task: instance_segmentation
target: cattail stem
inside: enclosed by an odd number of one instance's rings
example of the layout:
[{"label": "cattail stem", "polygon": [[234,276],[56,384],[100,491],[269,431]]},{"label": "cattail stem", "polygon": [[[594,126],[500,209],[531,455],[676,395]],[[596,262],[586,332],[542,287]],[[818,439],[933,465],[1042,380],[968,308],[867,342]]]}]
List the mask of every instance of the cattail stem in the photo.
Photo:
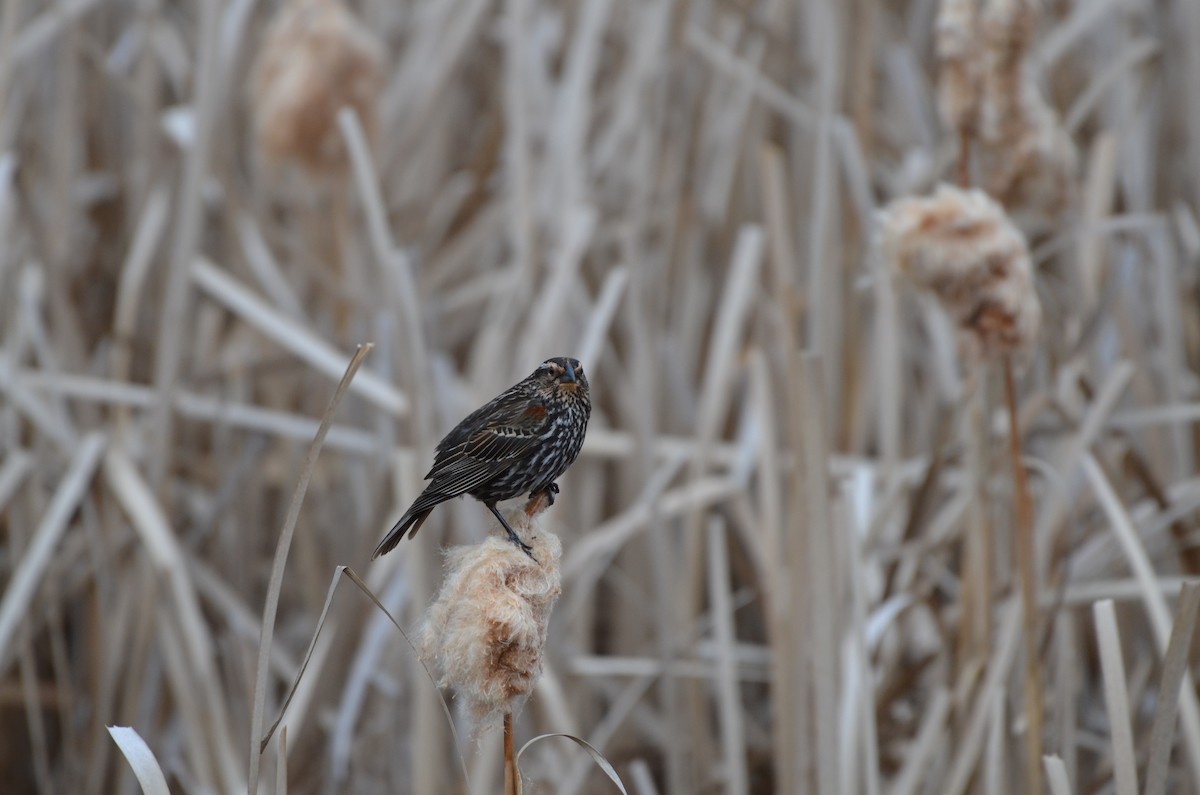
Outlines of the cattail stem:
[{"label": "cattail stem", "polygon": [[514,752],[514,736],[513,715],[510,710],[504,713],[503,722],[504,775],[504,795],[521,795],[522,790],[520,777],[517,767]]},{"label": "cattail stem", "polygon": [[1024,791],[1032,795],[1042,795],[1041,766],[1043,699],[1038,661],[1036,577],[1031,501],[1025,471],[1021,461],[1021,447],[1014,374],[1011,356],[1006,356],[1003,361],[1005,399],[1009,416],[1009,443],[1013,477],[1015,518],[1015,550],[1020,579],[1025,655],[1025,673],[1024,706],[1026,717],[1026,771],[1027,783]]},{"label": "cattail stem", "polygon": [[980,660],[986,660],[990,653],[992,581],[992,534],[987,485],[989,474],[988,434],[985,421],[987,382],[987,367],[980,361],[972,367],[968,380],[967,396],[963,420],[970,487],[974,496],[968,509],[968,521],[963,553],[964,629],[960,637],[960,670],[969,673]]},{"label": "cattail stem", "polygon": [[956,173],[958,187],[965,189],[971,187],[970,170],[971,132],[967,124],[963,124],[958,131],[958,141],[959,149]]}]

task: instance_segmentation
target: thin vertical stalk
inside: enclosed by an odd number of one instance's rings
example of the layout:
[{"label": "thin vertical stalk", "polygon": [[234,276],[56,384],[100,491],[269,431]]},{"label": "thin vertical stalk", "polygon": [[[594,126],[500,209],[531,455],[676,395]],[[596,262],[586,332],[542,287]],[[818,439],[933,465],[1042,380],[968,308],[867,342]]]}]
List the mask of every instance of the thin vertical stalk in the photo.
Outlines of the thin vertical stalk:
[{"label": "thin vertical stalk", "polygon": [[1022,612],[1022,631],[1025,648],[1025,671],[1024,704],[1027,726],[1025,735],[1026,749],[1026,792],[1032,795],[1041,795],[1042,789],[1041,757],[1043,726],[1043,696],[1038,665],[1036,568],[1034,554],[1032,505],[1022,458],[1019,421],[1012,358],[1006,357],[1003,363],[1005,401],[1009,416],[1009,443],[1014,492],[1015,523],[1014,530],[1015,553],[1019,575]]},{"label": "thin vertical stalk", "polygon": [[522,790],[520,777],[516,763],[514,751],[514,725],[512,711],[505,713],[503,720],[504,783],[504,795],[521,795]]}]

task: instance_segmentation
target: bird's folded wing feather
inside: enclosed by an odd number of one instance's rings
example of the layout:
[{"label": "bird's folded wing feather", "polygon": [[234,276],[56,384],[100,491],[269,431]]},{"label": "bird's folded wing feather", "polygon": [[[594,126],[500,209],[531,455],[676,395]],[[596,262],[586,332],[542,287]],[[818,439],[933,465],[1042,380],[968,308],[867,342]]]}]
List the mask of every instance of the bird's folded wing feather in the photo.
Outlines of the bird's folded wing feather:
[{"label": "bird's folded wing feather", "polygon": [[484,426],[463,434],[457,440],[448,436],[439,447],[434,465],[426,476],[440,490],[462,492],[470,490],[501,470],[510,462],[527,453],[537,442],[548,426],[549,421],[544,404],[526,402],[509,410],[497,412]]}]

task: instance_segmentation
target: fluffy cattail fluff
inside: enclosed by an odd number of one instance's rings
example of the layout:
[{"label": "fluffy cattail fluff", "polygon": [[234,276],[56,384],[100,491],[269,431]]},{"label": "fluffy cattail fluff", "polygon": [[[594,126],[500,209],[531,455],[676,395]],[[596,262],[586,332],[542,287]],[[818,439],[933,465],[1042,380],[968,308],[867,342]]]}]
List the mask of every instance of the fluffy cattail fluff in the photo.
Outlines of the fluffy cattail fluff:
[{"label": "fluffy cattail fluff", "polygon": [[512,527],[532,548],[533,559],[504,537],[492,536],[480,544],[453,548],[446,553],[447,573],[437,599],[428,611],[421,632],[422,659],[429,663],[441,686],[454,688],[458,697],[464,700],[477,729],[508,712],[517,710],[532,691],[541,674],[549,617],[561,591],[560,569],[561,545],[557,537],[542,530],[536,516],[545,506],[543,498],[534,498],[522,509],[505,516]]},{"label": "fluffy cattail fluff", "polygon": [[894,201],[883,213],[881,227],[882,247],[892,267],[921,288],[932,292],[955,321],[964,355],[971,357],[1027,352],[1034,345],[1040,323],[1041,311],[1032,280],[1031,264],[1024,235],[1009,220],[1002,207],[981,190],[964,190],[941,184],[932,197],[910,197]]},{"label": "fluffy cattail fluff", "polygon": [[977,139],[982,182],[987,191],[1012,211],[1017,210],[1054,215],[1069,205],[1077,161],[1074,145],[1035,82],[1030,56],[1038,18],[1037,0],[942,0],[936,22],[939,102],[944,122],[957,133],[968,132]]},{"label": "fluffy cattail fluff", "polygon": [[937,88],[940,112],[947,127],[956,132],[973,131],[977,122],[982,63],[977,55],[978,47],[976,0],[942,0],[935,23],[935,44],[939,67]]},{"label": "fluffy cattail fluff", "polygon": [[1038,14],[1035,0],[989,0],[981,18],[985,58],[980,117],[980,139],[985,188],[1009,207],[1056,213],[1069,203],[1076,167],[1076,152],[1073,143],[1035,83],[1030,57]]},{"label": "fluffy cattail fluff", "polygon": [[259,150],[269,161],[298,163],[312,175],[330,175],[342,172],[347,161],[336,118],[340,108],[353,107],[369,140],[374,137],[383,58],[382,47],[373,33],[362,25],[340,0],[292,0],[281,7],[269,27],[252,73],[251,94],[253,129]]}]

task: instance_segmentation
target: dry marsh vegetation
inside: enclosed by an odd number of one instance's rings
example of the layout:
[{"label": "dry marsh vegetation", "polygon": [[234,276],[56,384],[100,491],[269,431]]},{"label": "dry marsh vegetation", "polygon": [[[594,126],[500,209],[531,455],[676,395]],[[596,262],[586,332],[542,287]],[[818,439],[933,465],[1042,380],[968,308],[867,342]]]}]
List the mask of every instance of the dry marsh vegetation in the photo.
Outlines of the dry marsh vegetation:
[{"label": "dry marsh vegetation", "polygon": [[[419,538],[371,565],[369,552],[418,489],[434,443],[455,421],[550,355],[575,355],[587,365],[595,408],[586,446],[543,525],[562,541],[561,596],[546,629],[541,678],[518,718],[515,741],[566,731],[598,748],[635,794],[1200,793],[1200,664],[1192,631],[1200,602],[1198,449],[1200,333],[1200,5],[1190,0],[727,1],[359,0],[5,0],[0,10],[0,775],[9,792],[244,792],[440,794],[502,792],[499,728],[473,738],[449,690],[453,732],[431,676],[380,605],[414,633],[442,581],[442,546],[481,540],[495,520],[469,499],[439,509]],[[615,786],[575,744],[541,741],[520,755],[525,792],[600,793]],[[984,227],[925,220],[887,230],[899,211],[947,194],[942,182],[977,189]],[[949,241],[967,252],[916,290],[889,259]],[[325,413],[357,344],[374,342],[335,410]],[[259,741],[287,698],[287,711],[259,760]],[[307,454],[323,420],[329,421],[319,458]],[[968,238],[982,228],[998,236],[981,251]]]}]

